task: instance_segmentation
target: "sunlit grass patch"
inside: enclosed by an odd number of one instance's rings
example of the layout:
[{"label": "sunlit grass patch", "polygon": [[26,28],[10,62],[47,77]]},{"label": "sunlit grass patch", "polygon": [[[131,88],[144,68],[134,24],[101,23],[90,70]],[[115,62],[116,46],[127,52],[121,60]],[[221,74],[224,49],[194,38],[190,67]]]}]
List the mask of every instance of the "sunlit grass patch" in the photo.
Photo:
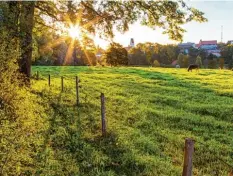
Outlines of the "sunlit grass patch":
[{"label": "sunlit grass patch", "polygon": [[[215,158],[220,157],[232,165],[232,130],[233,108],[233,72],[225,70],[204,70],[189,72],[185,69],[116,67],[33,67],[33,72],[39,71],[41,79],[32,81],[32,92],[43,98],[51,109],[48,115],[52,114],[50,123],[56,122],[50,132],[51,143],[57,143],[49,148],[53,151],[62,150],[54,160],[61,163],[60,157],[67,155],[69,160],[78,167],[74,168],[79,171],[81,175],[133,175],[181,175],[182,171],[184,138],[189,137],[207,144],[209,148],[202,146],[197,143],[194,156],[194,175],[212,175],[218,170],[219,175],[226,175],[229,170],[228,166]],[[106,138],[101,137],[100,108],[100,92],[105,94],[106,100],[107,134]],[[75,75],[80,77],[80,107],[76,106]],[[65,89],[61,93],[61,76],[64,76],[64,83]],[[48,74],[51,74],[51,86],[48,88]]]}]

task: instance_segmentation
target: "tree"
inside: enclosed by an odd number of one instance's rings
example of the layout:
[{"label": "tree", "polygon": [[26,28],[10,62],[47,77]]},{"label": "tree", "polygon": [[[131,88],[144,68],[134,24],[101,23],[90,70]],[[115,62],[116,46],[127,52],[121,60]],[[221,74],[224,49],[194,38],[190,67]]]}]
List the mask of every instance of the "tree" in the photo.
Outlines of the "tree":
[{"label": "tree", "polygon": [[[68,46],[66,42],[64,41],[60,41],[62,42],[58,42],[60,43],[56,45],[51,48],[52,50],[52,55],[50,59],[54,65],[65,65],[67,64],[66,57],[68,50]],[[71,63],[72,62],[71,55],[68,62],[69,63]]]},{"label": "tree", "polygon": [[210,53],[207,58],[208,60],[208,68],[213,69],[215,69],[217,67],[217,63],[216,56],[211,53]]},{"label": "tree", "polygon": [[95,63],[102,66],[106,65],[106,61],[104,59],[103,54],[105,50],[102,48],[98,46],[97,47],[95,51],[96,62],[98,63]]},{"label": "tree", "polygon": [[217,65],[217,61],[215,57],[214,59],[210,60],[212,59],[208,60],[208,68],[211,69],[216,69]]},{"label": "tree", "polygon": [[139,43],[136,47],[132,48],[128,51],[129,57],[128,55],[129,59],[129,65],[147,65],[151,64],[149,63],[143,50],[141,48]]},{"label": "tree", "polygon": [[224,58],[220,58],[219,61],[219,65],[220,69],[223,69],[224,67]]},{"label": "tree", "polygon": [[189,58],[189,62],[190,64],[194,64],[196,61],[197,56],[198,56],[200,51],[199,50],[199,49],[192,47],[188,49]]},{"label": "tree", "polygon": [[112,66],[123,65],[128,65],[128,55],[126,49],[121,45],[117,43],[113,43],[115,42],[111,43],[110,45],[104,54],[104,58],[106,59],[106,63]]},{"label": "tree", "polygon": [[173,45],[169,44],[170,45],[159,45],[159,50],[158,55],[160,59],[159,60],[160,63],[169,64],[171,64],[175,59],[176,61],[177,56],[179,52],[178,47],[177,45]]},{"label": "tree", "polygon": [[96,47],[94,43],[94,42],[95,41],[86,35],[84,35],[83,38],[82,43],[80,47],[84,54],[83,60],[84,58],[85,65],[89,65],[94,66],[97,64],[97,59],[95,54],[96,52]]},{"label": "tree", "polygon": [[[54,22],[64,23],[65,26],[76,22],[81,27],[87,31],[93,33],[99,31],[100,35],[114,37],[113,30],[115,26],[118,31],[124,32],[128,30],[130,24],[140,20],[141,24],[146,25],[152,28],[156,26],[163,28],[165,34],[168,34],[171,39],[181,40],[185,31],[181,26],[187,22],[195,20],[195,21],[202,22],[207,21],[207,19],[203,17],[204,14],[196,9],[188,7],[183,0],[177,2],[173,1],[100,1],[79,1],[69,2],[57,1],[56,3],[52,1],[46,2],[42,1],[32,2],[18,2],[14,5],[15,9],[10,15],[18,14],[19,8],[21,14],[14,19],[19,22],[20,29],[18,33],[22,32],[25,37],[21,37],[20,45],[22,52],[20,64],[20,69],[29,79],[30,75],[31,55],[32,50],[31,46],[32,38],[32,33],[33,21],[45,26],[51,26],[46,23],[50,16],[51,25]],[[17,26],[19,23],[13,23],[13,26]],[[11,2],[7,2],[10,8]],[[82,18],[80,18],[80,14],[82,14]],[[19,21],[19,16],[21,17]]]},{"label": "tree", "polygon": [[155,60],[153,56],[157,55],[159,52],[159,47],[158,45],[160,44],[155,43],[147,42],[145,43],[141,43],[137,44],[137,46],[136,47],[142,51],[146,57],[147,60],[150,65],[153,65],[154,60]]},{"label": "tree", "polygon": [[184,55],[183,60],[182,66],[183,68],[187,68],[189,64],[189,58],[190,58],[188,54],[186,55]]},{"label": "tree", "polygon": [[203,62],[203,64],[204,68],[208,68],[208,59],[204,59]]},{"label": "tree", "polygon": [[157,59],[159,63],[166,64],[171,64],[173,60],[174,61],[178,54],[178,50],[179,52],[177,45],[161,45],[157,43],[145,42],[147,43],[140,43],[135,47],[130,49],[129,52],[129,58],[130,62],[128,62],[132,65],[153,65],[153,62]]},{"label": "tree", "polygon": [[190,58],[191,57],[195,57],[195,59],[198,55],[200,51],[197,49],[193,47],[192,47],[188,49],[189,53]]},{"label": "tree", "polygon": [[211,53],[210,53],[207,58],[208,60],[212,60],[216,57]]},{"label": "tree", "polygon": [[32,51],[32,32],[34,20],[34,12],[35,2],[33,1],[30,2],[28,1],[21,4],[20,26],[20,40],[21,58],[19,63],[20,67],[20,72],[25,74],[27,79],[28,82],[30,77],[31,73],[31,69]]},{"label": "tree", "polygon": [[228,66],[231,70],[233,66],[233,54],[232,57],[230,61],[229,60],[229,64]]},{"label": "tree", "polygon": [[160,67],[160,64],[156,59],[153,64],[154,67]]},{"label": "tree", "polygon": [[228,65],[229,68],[231,69],[233,65],[233,45],[229,45],[222,47],[221,52],[221,54],[225,61]]},{"label": "tree", "polygon": [[196,58],[195,65],[196,63],[199,67],[200,69],[202,66],[202,60],[200,56],[198,55]]},{"label": "tree", "polygon": [[179,54],[177,58],[177,63],[180,67],[185,68],[187,68],[189,63],[189,55],[184,55],[183,53],[179,53]]},{"label": "tree", "polygon": [[217,44],[217,48],[220,50],[223,50],[221,49],[227,45],[225,43],[221,43],[221,42]]},{"label": "tree", "polygon": [[181,68],[183,65],[184,54],[183,53],[179,53],[177,60],[177,64],[180,65]]}]

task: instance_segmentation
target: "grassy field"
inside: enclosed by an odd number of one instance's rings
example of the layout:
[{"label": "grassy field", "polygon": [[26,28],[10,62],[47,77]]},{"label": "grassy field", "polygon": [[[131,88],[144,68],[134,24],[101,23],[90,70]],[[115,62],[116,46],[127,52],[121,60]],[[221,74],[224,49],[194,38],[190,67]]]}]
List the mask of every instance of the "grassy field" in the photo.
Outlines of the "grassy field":
[{"label": "grassy field", "polygon": [[[126,68],[120,67],[116,68],[104,67],[44,67],[33,67],[33,73],[40,72],[40,80],[32,80],[32,92],[37,95],[45,110],[46,126],[45,137],[45,148],[41,155],[41,159],[45,161],[40,175],[90,175],[94,176],[115,175],[136,175],[147,176],[152,175],[171,176],[182,175],[184,140],[187,136],[196,140],[195,146],[193,171],[194,175],[214,175],[223,176],[227,174],[231,168],[224,161],[233,166],[233,141],[232,137],[233,107],[233,71],[221,70],[202,70],[190,73],[183,69],[147,68]],[[106,96],[107,137],[101,137],[100,97],[102,91]],[[77,74],[81,80],[80,97],[81,107],[76,107],[75,80]],[[61,76],[64,76],[65,91],[61,93]],[[51,74],[51,88],[48,87],[48,74]]]}]

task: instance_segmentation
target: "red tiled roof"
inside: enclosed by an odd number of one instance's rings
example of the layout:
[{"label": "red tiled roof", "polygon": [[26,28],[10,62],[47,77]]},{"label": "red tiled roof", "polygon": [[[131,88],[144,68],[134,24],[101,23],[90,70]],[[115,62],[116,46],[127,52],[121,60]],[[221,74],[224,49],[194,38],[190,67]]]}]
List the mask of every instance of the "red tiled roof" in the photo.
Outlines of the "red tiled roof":
[{"label": "red tiled roof", "polygon": [[128,51],[133,47],[129,46],[127,47],[123,47]]},{"label": "red tiled roof", "polygon": [[204,41],[200,40],[199,44],[198,44],[195,46],[200,47],[202,45],[217,45],[217,40]]}]

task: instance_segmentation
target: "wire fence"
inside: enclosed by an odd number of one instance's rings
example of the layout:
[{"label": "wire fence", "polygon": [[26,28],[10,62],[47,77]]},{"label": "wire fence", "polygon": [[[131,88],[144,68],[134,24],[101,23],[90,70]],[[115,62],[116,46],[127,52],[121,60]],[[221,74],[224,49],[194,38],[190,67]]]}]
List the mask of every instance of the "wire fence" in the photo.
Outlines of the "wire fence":
[{"label": "wire fence", "polygon": [[[184,155],[183,172],[182,176],[191,176],[192,174],[197,175],[213,175],[220,176],[228,174],[228,176],[233,176],[233,150],[231,151],[225,149],[217,150],[222,152],[217,152],[213,147],[208,145],[208,143],[201,142],[200,140],[194,139],[187,139],[191,141],[187,142],[186,138],[185,141]],[[82,92],[84,89],[83,85],[79,85],[81,81],[77,75],[74,80],[75,84],[76,104],[78,107],[82,103],[88,103],[88,98],[95,99],[99,99],[100,103],[101,119],[101,126],[102,136],[106,136],[107,128],[106,120],[107,118],[105,113],[106,109],[105,104],[105,95],[101,92],[96,92],[92,95]],[[61,76],[61,82],[60,87],[62,93],[65,89],[66,91],[64,79],[68,77]],[[50,88],[53,84],[51,80],[51,76],[49,73],[48,78],[48,82],[47,84]],[[40,80],[40,76],[39,71],[33,76],[36,80]],[[79,94],[81,90],[82,94]],[[192,150],[193,147],[193,152]]]},{"label": "wire fence", "polygon": [[[227,150],[226,148],[220,149],[220,147],[215,145],[211,146],[207,143],[202,142],[198,140],[193,140],[195,143],[195,149],[193,158],[194,168],[194,173],[196,169],[197,171],[198,169],[197,175],[214,175],[219,176],[226,175],[231,173],[232,175],[233,167],[232,158],[232,154],[229,148]],[[195,167],[195,166],[199,166],[200,167]]]}]

